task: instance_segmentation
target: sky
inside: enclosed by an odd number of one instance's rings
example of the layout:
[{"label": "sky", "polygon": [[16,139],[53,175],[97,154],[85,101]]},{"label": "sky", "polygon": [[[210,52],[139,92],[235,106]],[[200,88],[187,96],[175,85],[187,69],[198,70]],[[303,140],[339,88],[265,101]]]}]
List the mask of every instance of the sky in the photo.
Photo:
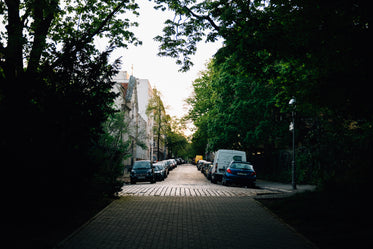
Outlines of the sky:
[{"label": "sky", "polygon": [[153,40],[154,36],[161,35],[165,19],[173,19],[174,15],[172,12],[164,12],[153,9],[153,3],[146,0],[139,0],[138,3],[140,7],[138,11],[141,15],[135,20],[139,23],[139,27],[131,29],[137,38],[143,42],[143,45],[139,46],[130,45],[128,49],[116,49],[113,53],[111,58],[115,59],[122,56],[122,71],[126,71],[131,75],[133,64],[133,75],[137,78],[149,80],[152,87],[156,87],[162,94],[162,98],[168,114],[179,118],[185,115],[187,112],[185,101],[193,92],[192,83],[198,76],[199,72],[205,70],[205,65],[221,46],[222,42],[208,43],[201,41],[198,46],[196,55],[191,58],[194,65],[191,70],[185,73],[179,72],[180,66],[175,64],[175,59],[168,57],[161,57],[157,56],[159,43]]}]

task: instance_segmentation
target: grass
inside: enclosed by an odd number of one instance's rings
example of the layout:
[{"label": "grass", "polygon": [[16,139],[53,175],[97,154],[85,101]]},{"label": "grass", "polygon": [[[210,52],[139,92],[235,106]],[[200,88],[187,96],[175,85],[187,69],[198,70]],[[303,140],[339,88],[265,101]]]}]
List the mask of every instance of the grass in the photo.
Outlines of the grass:
[{"label": "grass", "polygon": [[314,243],[321,249],[325,248],[332,249],[336,248],[340,249],[345,248],[372,248],[372,213],[370,196],[368,193],[336,192],[325,192],[318,191],[298,194],[291,197],[280,199],[269,199],[257,200]]}]

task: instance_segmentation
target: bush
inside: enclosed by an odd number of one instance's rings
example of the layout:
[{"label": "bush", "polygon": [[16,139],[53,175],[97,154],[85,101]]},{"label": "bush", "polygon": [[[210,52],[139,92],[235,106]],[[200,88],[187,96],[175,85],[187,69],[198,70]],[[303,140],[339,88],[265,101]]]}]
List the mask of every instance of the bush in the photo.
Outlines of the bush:
[{"label": "bush", "polygon": [[124,112],[118,112],[109,116],[108,120],[103,125],[104,132],[100,137],[97,143],[93,145],[90,151],[90,159],[93,168],[96,169],[90,184],[93,192],[97,194],[112,195],[120,191],[123,184],[121,177],[123,175],[124,167],[123,161],[130,156],[130,148],[131,140],[123,141],[123,134],[128,133],[128,125],[124,121]]}]

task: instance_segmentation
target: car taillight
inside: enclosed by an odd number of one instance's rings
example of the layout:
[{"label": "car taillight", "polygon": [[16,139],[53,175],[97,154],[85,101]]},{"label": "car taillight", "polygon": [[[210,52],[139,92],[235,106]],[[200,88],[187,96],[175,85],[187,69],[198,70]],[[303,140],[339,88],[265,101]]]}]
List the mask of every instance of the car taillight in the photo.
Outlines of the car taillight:
[{"label": "car taillight", "polygon": [[255,176],[256,174],[256,172],[252,172],[251,175],[251,176]]},{"label": "car taillight", "polygon": [[229,173],[232,173],[231,169],[229,167],[226,171]]}]

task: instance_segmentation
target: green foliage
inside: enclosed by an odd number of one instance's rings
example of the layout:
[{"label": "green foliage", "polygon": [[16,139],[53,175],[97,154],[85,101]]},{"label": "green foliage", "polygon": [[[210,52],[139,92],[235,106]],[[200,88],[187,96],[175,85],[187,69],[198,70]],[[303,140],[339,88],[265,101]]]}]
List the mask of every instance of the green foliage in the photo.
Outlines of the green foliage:
[{"label": "green foliage", "polygon": [[209,148],[214,151],[220,148],[239,149],[247,150],[250,148],[255,149],[259,144],[273,143],[273,136],[279,136],[283,133],[284,127],[279,121],[279,111],[274,104],[274,97],[272,92],[270,86],[263,87],[253,75],[241,70],[240,66],[235,64],[232,57],[222,64],[218,64],[214,61],[210,63],[208,71],[203,73],[201,77],[194,82],[195,93],[188,101],[192,106],[189,116],[194,122],[197,127],[203,130],[204,134],[208,137],[208,141],[205,140],[205,146],[209,142]]},{"label": "green foliage", "polygon": [[[31,0],[7,0],[0,3],[0,17],[6,29],[0,30],[0,114],[4,120],[1,124],[1,136],[0,149],[4,154],[2,166],[6,177],[16,179],[11,193],[15,196],[22,194],[24,198],[32,198],[36,210],[38,201],[43,206],[47,200],[54,204],[93,194],[114,194],[118,186],[116,180],[121,170],[119,163],[124,156],[122,150],[128,145],[124,144],[112,144],[115,132],[105,130],[102,125],[114,114],[113,102],[116,95],[111,91],[114,84],[111,79],[118,71],[119,60],[115,61],[111,66],[108,62],[110,53],[117,47],[126,47],[128,43],[141,44],[128,28],[138,25],[124,16],[130,13],[136,14],[137,4],[132,1],[112,0],[108,1],[46,0],[37,1]],[[94,46],[93,40],[97,37],[106,37],[111,45],[104,52],[100,52]]]},{"label": "green foliage", "polygon": [[[306,1],[302,0],[290,1],[277,0],[269,1],[190,1],[158,0],[158,4],[168,5],[179,18],[169,23],[161,41],[161,51],[172,51],[172,57],[182,56],[188,60],[187,56],[183,53],[186,45],[195,46],[189,39],[195,40],[201,37],[201,29],[208,41],[218,37],[224,38],[224,45],[218,52],[206,71],[194,83],[195,94],[187,101],[192,107],[188,117],[193,120],[198,129],[193,140],[198,148],[208,148],[215,150],[223,148],[241,149],[250,152],[260,149],[264,151],[264,158],[260,162],[254,157],[249,159],[257,162],[263,172],[277,172],[281,163],[277,158],[279,150],[286,150],[290,145],[290,135],[288,131],[291,110],[288,104],[293,95],[297,100],[296,130],[298,177],[300,181],[317,183],[324,186],[333,184],[342,186],[344,182],[367,182],[362,172],[369,171],[372,135],[368,132],[372,124],[373,110],[369,102],[369,88],[372,81],[369,68],[372,49],[370,45],[372,37],[368,25],[371,20],[368,10],[369,2],[365,0],[347,1]],[[195,25],[190,34],[178,32],[191,23]],[[174,43],[170,46],[165,41],[177,39],[181,40],[180,44]],[[354,180],[349,179],[349,172],[358,172]],[[187,69],[190,64],[184,62],[182,70]]]},{"label": "green foliage", "polygon": [[[154,96],[150,100],[146,111],[147,115],[149,115],[154,118],[154,122],[153,131],[156,143],[157,143],[157,148],[162,148],[162,144],[166,146],[168,150],[168,154],[166,156],[170,158],[182,157],[187,158],[189,154],[189,152],[187,148],[189,143],[182,133],[184,126],[183,122],[175,117],[170,117],[166,112],[163,102],[161,98],[161,93],[157,89],[153,89]],[[160,161],[162,157],[159,150],[157,150],[157,157]]]},{"label": "green foliage", "polygon": [[92,167],[97,168],[91,181],[92,188],[95,188],[95,192],[99,194],[113,194],[119,192],[123,182],[121,178],[124,169],[123,160],[124,160],[130,157],[130,152],[131,140],[123,141],[123,135],[128,134],[128,125],[124,121],[124,112],[116,112],[111,115],[103,125],[103,131],[97,143],[94,143],[89,152],[90,161],[92,162]]},{"label": "green foliage", "polygon": [[161,98],[161,94],[157,89],[153,89],[153,96],[149,101],[146,112],[146,114],[154,118],[154,122],[153,129],[154,139],[156,139],[157,143],[157,160],[161,159],[160,149],[161,144],[165,144],[165,139],[164,139],[168,128],[167,127],[168,119],[166,115],[165,108],[163,102]]},{"label": "green foliage", "polygon": [[182,132],[184,127],[182,120],[175,118],[177,117],[171,117],[168,124],[168,129],[166,133],[166,145],[168,149],[168,158],[176,158],[181,157],[186,159],[187,158],[191,157],[190,152],[189,142]]}]

